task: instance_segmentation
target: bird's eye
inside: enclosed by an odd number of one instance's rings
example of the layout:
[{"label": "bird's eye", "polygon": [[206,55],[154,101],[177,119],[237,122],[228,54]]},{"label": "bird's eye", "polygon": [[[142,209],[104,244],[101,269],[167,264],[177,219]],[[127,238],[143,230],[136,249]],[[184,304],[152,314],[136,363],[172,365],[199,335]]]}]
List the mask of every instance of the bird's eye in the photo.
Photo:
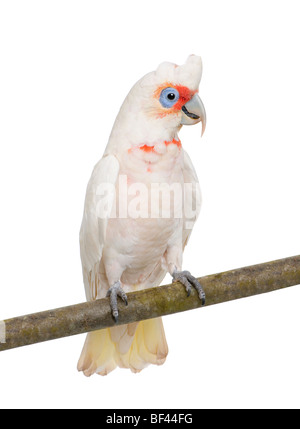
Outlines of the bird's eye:
[{"label": "bird's eye", "polygon": [[169,87],[164,89],[161,92],[159,100],[161,104],[164,108],[170,108],[178,101],[179,97],[179,92],[174,88]]},{"label": "bird's eye", "polygon": [[169,93],[167,96],[168,99],[172,101],[173,100],[175,99],[176,95],[173,93]]}]

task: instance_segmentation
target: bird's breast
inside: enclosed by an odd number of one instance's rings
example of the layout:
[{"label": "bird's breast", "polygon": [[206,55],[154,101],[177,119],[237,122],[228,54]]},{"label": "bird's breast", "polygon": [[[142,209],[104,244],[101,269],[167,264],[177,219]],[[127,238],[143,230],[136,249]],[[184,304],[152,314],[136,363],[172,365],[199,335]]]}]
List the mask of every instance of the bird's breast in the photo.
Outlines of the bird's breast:
[{"label": "bird's breast", "polygon": [[161,142],[151,146],[142,144],[127,151],[121,160],[119,178],[116,188],[115,204],[113,208],[113,214],[108,223],[104,253],[110,257],[118,256],[126,267],[122,279],[127,284],[143,285],[148,284],[146,280],[160,263],[172,238],[178,229],[182,229],[183,195],[183,153],[179,139],[169,142]]}]

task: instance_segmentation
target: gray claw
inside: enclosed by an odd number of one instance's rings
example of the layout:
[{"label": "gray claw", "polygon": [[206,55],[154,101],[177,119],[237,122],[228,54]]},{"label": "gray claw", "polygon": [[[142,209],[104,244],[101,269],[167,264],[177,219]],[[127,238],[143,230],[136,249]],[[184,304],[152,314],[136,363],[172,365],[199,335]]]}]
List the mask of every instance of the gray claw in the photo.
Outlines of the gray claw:
[{"label": "gray claw", "polygon": [[205,303],[205,293],[201,285],[197,279],[194,276],[193,277],[189,271],[174,271],[173,276],[172,274],[173,280],[173,282],[179,282],[181,283],[185,286],[187,293],[188,298],[190,296],[192,285],[197,290],[199,297],[203,306]]},{"label": "gray claw", "polygon": [[123,289],[122,289],[120,281],[117,281],[114,285],[110,287],[108,291],[106,296],[111,298],[110,299],[110,304],[113,318],[115,319],[115,322],[118,322],[118,312],[117,299],[118,295],[124,302],[127,307],[128,303],[127,297]]}]

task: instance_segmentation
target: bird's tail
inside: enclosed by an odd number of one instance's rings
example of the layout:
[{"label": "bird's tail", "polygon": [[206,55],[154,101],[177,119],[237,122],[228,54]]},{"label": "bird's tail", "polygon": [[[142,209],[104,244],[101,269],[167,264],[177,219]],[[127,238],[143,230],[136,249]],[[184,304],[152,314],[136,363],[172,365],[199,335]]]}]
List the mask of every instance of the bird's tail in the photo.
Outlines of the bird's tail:
[{"label": "bird's tail", "polygon": [[77,366],[78,370],[89,376],[95,373],[102,375],[106,375],[118,366],[122,368],[129,368],[133,372],[139,372],[150,364],[160,365],[164,363],[168,352],[168,348],[165,336],[163,324],[161,318],[157,318],[148,320],[96,331],[87,334],[84,346]]}]

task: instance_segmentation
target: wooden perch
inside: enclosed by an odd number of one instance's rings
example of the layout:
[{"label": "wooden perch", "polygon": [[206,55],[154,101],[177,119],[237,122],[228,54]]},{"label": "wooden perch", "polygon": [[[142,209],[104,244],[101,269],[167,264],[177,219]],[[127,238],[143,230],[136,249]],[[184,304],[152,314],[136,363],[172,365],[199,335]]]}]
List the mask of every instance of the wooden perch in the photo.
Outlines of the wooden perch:
[{"label": "wooden perch", "polygon": [[[5,327],[5,342],[0,343],[0,351],[82,333],[114,326],[115,322],[112,317],[108,298],[98,300],[8,319],[1,322]],[[300,255],[296,256],[207,276],[198,278],[206,293],[206,306],[267,292],[295,285],[300,284]],[[193,309],[201,307],[201,302],[195,290],[187,297],[184,286],[179,283],[170,284],[137,292],[128,293],[128,307],[119,299],[119,325]]]}]

